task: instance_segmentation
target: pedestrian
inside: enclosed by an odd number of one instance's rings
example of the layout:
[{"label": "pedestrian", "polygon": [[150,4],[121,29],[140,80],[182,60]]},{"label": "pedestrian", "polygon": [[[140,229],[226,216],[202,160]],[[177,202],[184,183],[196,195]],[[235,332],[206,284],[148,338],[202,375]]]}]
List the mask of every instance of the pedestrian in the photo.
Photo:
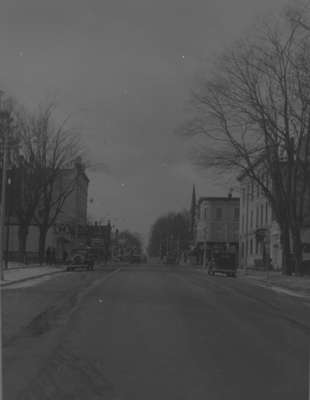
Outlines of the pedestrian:
[{"label": "pedestrian", "polygon": [[49,246],[46,251],[46,261],[47,265],[50,265],[51,261],[51,249]]}]

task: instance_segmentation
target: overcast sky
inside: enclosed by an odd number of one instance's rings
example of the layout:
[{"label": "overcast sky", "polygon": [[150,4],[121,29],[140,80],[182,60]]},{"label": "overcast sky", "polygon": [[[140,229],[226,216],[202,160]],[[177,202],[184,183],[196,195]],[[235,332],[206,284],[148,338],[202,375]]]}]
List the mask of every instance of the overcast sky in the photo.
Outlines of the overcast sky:
[{"label": "overcast sky", "polygon": [[257,14],[268,12],[274,7],[284,4],[284,0],[61,0],[2,0],[0,19],[0,46],[1,50],[0,83],[2,89],[13,95],[23,103],[31,107],[49,98],[57,99],[62,114],[71,114],[71,123],[82,132],[93,164],[98,164],[98,169],[87,172],[91,180],[89,196],[93,201],[89,207],[90,214],[97,218],[109,218],[121,228],[128,228],[146,235],[152,223],[162,213],[189,207],[192,185],[196,184],[198,195],[208,196],[226,194],[230,188],[209,172],[198,171],[192,167],[187,155],[192,143],[174,134],[175,128],[183,122],[190,89],[195,85],[197,75],[208,66],[209,61],[250,26]]}]

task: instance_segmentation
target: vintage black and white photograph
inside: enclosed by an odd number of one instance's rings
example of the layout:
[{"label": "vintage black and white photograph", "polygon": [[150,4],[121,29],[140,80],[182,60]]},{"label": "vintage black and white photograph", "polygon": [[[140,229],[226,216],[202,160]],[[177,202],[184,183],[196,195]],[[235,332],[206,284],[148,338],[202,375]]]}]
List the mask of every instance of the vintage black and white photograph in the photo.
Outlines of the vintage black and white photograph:
[{"label": "vintage black and white photograph", "polygon": [[310,0],[2,0],[0,12],[0,400],[310,400]]}]

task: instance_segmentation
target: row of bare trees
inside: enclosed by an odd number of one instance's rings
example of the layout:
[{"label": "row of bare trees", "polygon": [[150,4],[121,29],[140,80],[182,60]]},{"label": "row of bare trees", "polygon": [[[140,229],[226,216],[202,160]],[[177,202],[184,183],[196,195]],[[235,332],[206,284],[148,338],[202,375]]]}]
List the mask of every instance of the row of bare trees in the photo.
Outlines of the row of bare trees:
[{"label": "row of bare trees", "polygon": [[[9,127],[8,135],[15,138],[15,147],[9,147],[12,162],[9,168],[9,176],[11,181],[9,205],[12,214],[16,219],[18,227],[19,253],[24,259],[26,254],[28,233],[31,225],[35,225],[39,228],[38,250],[40,262],[44,259],[45,247],[48,232],[62,212],[65,201],[71,194],[77,179],[78,174],[68,178],[66,172],[81,155],[81,147],[77,136],[67,128],[67,120],[59,124],[55,122],[56,109],[54,105],[48,105],[44,107],[39,107],[38,111],[32,112],[27,111],[11,99],[1,97],[1,110],[7,110],[10,114],[12,123]],[[0,136],[4,135],[3,128]]]},{"label": "row of bare trees", "polygon": [[[283,272],[290,274],[293,267],[290,254],[293,254],[295,271],[300,274],[302,263],[302,238],[301,234],[305,215],[310,213],[310,33],[309,6],[298,3],[285,8],[281,14],[259,23],[243,38],[218,58],[211,73],[200,82],[198,89],[193,91],[194,115],[185,126],[186,133],[205,135],[206,143],[205,147],[200,147],[196,161],[204,167],[214,167],[218,169],[229,171],[235,170],[259,186],[270,203],[276,220],[280,228],[283,253]],[[272,187],[268,186],[264,177],[266,172],[271,177]]]},{"label": "row of bare trees", "polygon": [[150,236],[148,246],[148,253],[150,257],[161,257],[165,254],[167,256],[169,252],[179,256],[181,252],[187,251],[191,239],[190,224],[190,214],[186,211],[181,212],[171,212],[158,218],[154,223],[151,228]]}]

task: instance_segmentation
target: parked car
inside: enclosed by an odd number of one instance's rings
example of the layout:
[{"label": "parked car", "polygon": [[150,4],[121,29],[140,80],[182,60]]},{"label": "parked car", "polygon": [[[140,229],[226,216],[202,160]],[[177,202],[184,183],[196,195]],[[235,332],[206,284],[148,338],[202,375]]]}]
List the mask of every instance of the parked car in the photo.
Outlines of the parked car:
[{"label": "parked car", "polygon": [[223,273],[227,275],[227,276],[236,277],[237,263],[237,255],[236,253],[226,252],[220,252],[212,255],[208,263],[208,274],[211,275],[215,275],[215,273]]},{"label": "parked car", "polygon": [[94,268],[95,263],[96,259],[96,254],[89,248],[81,248],[77,249],[73,249],[71,253],[69,259],[67,263],[67,271],[71,271],[75,269],[84,268],[88,270],[93,270]]}]

